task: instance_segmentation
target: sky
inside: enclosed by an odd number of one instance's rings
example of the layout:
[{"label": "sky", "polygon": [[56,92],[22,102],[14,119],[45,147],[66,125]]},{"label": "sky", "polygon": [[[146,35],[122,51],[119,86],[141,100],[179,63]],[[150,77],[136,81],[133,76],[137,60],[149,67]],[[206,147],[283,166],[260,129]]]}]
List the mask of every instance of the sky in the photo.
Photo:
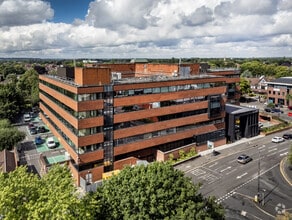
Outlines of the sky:
[{"label": "sky", "polygon": [[292,57],[292,0],[141,0],[53,0],[49,1],[41,0],[0,0],[0,58],[56,58],[77,59],[82,58],[95,59],[104,58],[108,59],[115,58],[231,58],[272,57]]}]

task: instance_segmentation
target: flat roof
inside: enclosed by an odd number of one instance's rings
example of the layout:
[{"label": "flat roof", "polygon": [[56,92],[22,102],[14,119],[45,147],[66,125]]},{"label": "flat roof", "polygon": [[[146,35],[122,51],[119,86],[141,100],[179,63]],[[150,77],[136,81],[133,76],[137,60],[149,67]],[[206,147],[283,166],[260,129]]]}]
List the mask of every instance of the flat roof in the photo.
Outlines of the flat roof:
[{"label": "flat roof", "polygon": [[225,106],[226,113],[233,114],[237,114],[246,113],[254,111],[259,111],[259,109],[250,107],[241,106],[230,104],[227,103]]}]

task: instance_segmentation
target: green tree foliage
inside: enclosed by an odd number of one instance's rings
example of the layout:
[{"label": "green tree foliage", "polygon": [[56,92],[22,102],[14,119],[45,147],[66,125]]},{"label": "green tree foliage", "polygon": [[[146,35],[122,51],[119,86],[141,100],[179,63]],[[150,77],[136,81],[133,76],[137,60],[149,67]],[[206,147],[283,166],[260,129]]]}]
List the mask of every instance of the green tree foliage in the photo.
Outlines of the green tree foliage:
[{"label": "green tree foliage", "polygon": [[247,71],[248,71],[253,74],[251,75],[254,77],[258,77],[263,75],[277,78],[287,76],[292,76],[292,71],[286,66],[279,66],[278,63],[265,63],[262,61],[247,61],[249,62],[242,63],[240,66],[241,72],[244,73]]},{"label": "green tree foliage", "polygon": [[25,71],[25,70],[22,65],[17,63],[11,62],[7,63],[4,63],[0,65],[0,75],[1,73],[4,77],[5,79],[8,75],[12,74],[16,75],[20,75],[24,73]]},{"label": "green tree foliage", "polygon": [[185,177],[182,171],[174,169],[169,163],[161,163],[155,162],[146,166],[142,165],[131,168],[131,167],[124,168],[119,174],[112,177],[104,183],[100,190],[91,196],[102,205],[101,213],[95,213],[97,219],[185,219],[224,219],[224,209],[214,201],[214,197],[204,198],[198,191],[200,186],[192,183],[189,178]]},{"label": "green tree foliage", "polygon": [[[21,91],[17,90],[15,82],[15,80],[12,80],[4,84],[0,84],[0,118],[4,118],[8,119],[12,121],[16,118],[20,111],[23,100],[21,93]],[[13,78],[13,77],[14,76],[10,77]]]},{"label": "green tree foliage", "polygon": [[24,98],[25,102],[27,106],[25,107],[31,107],[35,105],[39,102],[39,98],[38,77],[38,73],[33,69],[29,69],[31,70],[27,70],[19,79],[17,83],[17,87],[19,91],[22,91],[22,94]]},{"label": "green tree foliage", "polygon": [[240,79],[240,90],[243,95],[251,93],[250,83],[246,78],[242,77]]},{"label": "green tree foliage", "polygon": [[9,120],[5,119],[1,120],[0,121],[0,151],[4,150],[5,149],[10,149],[18,143],[25,139],[25,133],[20,131],[15,127],[10,124]]},{"label": "green tree foliage", "polygon": [[88,213],[86,206],[82,206],[82,201],[78,196],[76,187],[74,186],[72,178],[68,169],[59,165],[56,165],[51,168],[48,173],[43,178],[39,178],[37,175],[26,172],[26,167],[19,167],[14,171],[8,174],[0,173],[0,185],[1,189],[0,198],[0,212],[4,219],[58,219],[60,220],[64,219],[68,220],[72,219],[90,219],[86,213]]}]

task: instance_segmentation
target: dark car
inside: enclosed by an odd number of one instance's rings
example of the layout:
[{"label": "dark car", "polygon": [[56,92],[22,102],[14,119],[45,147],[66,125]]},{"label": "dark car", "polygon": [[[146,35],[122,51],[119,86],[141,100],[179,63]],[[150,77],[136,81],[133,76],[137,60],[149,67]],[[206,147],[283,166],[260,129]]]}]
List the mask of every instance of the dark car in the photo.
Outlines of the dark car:
[{"label": "dark car", "polygon": [[271,112],[273,111],[269,108],[268,108],[263,109],[267,112]]},{"label": "dark car", "polygon": [[243,154],[244,155],[240,155],[237,159],[238,163],[245,164],[253,160],[252,159],[250,156]]},{"label": "dark car", "polygon": [[38,133],[45,133],[47,131],[45,127],[43,126],[39,126],[36,128]]},{"label": "dark car", "polygon": [[40,136],[36,136],[38,137],[35,137],[35,144],[38,145],[42,144],[43,142],[42,138]]},{"label": "dark car", "polygon": [[30,134],[32,135],[37,134],[37,130],[36,127],[33,127],[29,129]]},{"label": "dark car", "polygon": [[292,133],[287,133],[282,136],[284,139],[292,139]]}]

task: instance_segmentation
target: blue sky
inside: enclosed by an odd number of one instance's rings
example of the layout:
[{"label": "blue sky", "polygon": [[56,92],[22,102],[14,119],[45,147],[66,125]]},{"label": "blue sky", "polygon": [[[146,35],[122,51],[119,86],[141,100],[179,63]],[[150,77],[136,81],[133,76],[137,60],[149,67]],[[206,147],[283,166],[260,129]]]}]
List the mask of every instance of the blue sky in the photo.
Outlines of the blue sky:
[{"label": "blue sky", "polygon": [[51,0],[0,0],[0,57],[66,58],[72,59],[83,58],[93,59],[98,58],[198,58],[213,57],[222,58],[245,57],[292,57],[292,0],[286,0],[152,0]]},{"label": "blue sky", "polygon": [[87,13],[88,7],[91,0],[49,0],[51,1],[47,1],[51,4],[51,6],[54,11],[54,13],[53,22],[57,22],[72,23],[76,18],[80,19],[84,19],[84,18]]}]

